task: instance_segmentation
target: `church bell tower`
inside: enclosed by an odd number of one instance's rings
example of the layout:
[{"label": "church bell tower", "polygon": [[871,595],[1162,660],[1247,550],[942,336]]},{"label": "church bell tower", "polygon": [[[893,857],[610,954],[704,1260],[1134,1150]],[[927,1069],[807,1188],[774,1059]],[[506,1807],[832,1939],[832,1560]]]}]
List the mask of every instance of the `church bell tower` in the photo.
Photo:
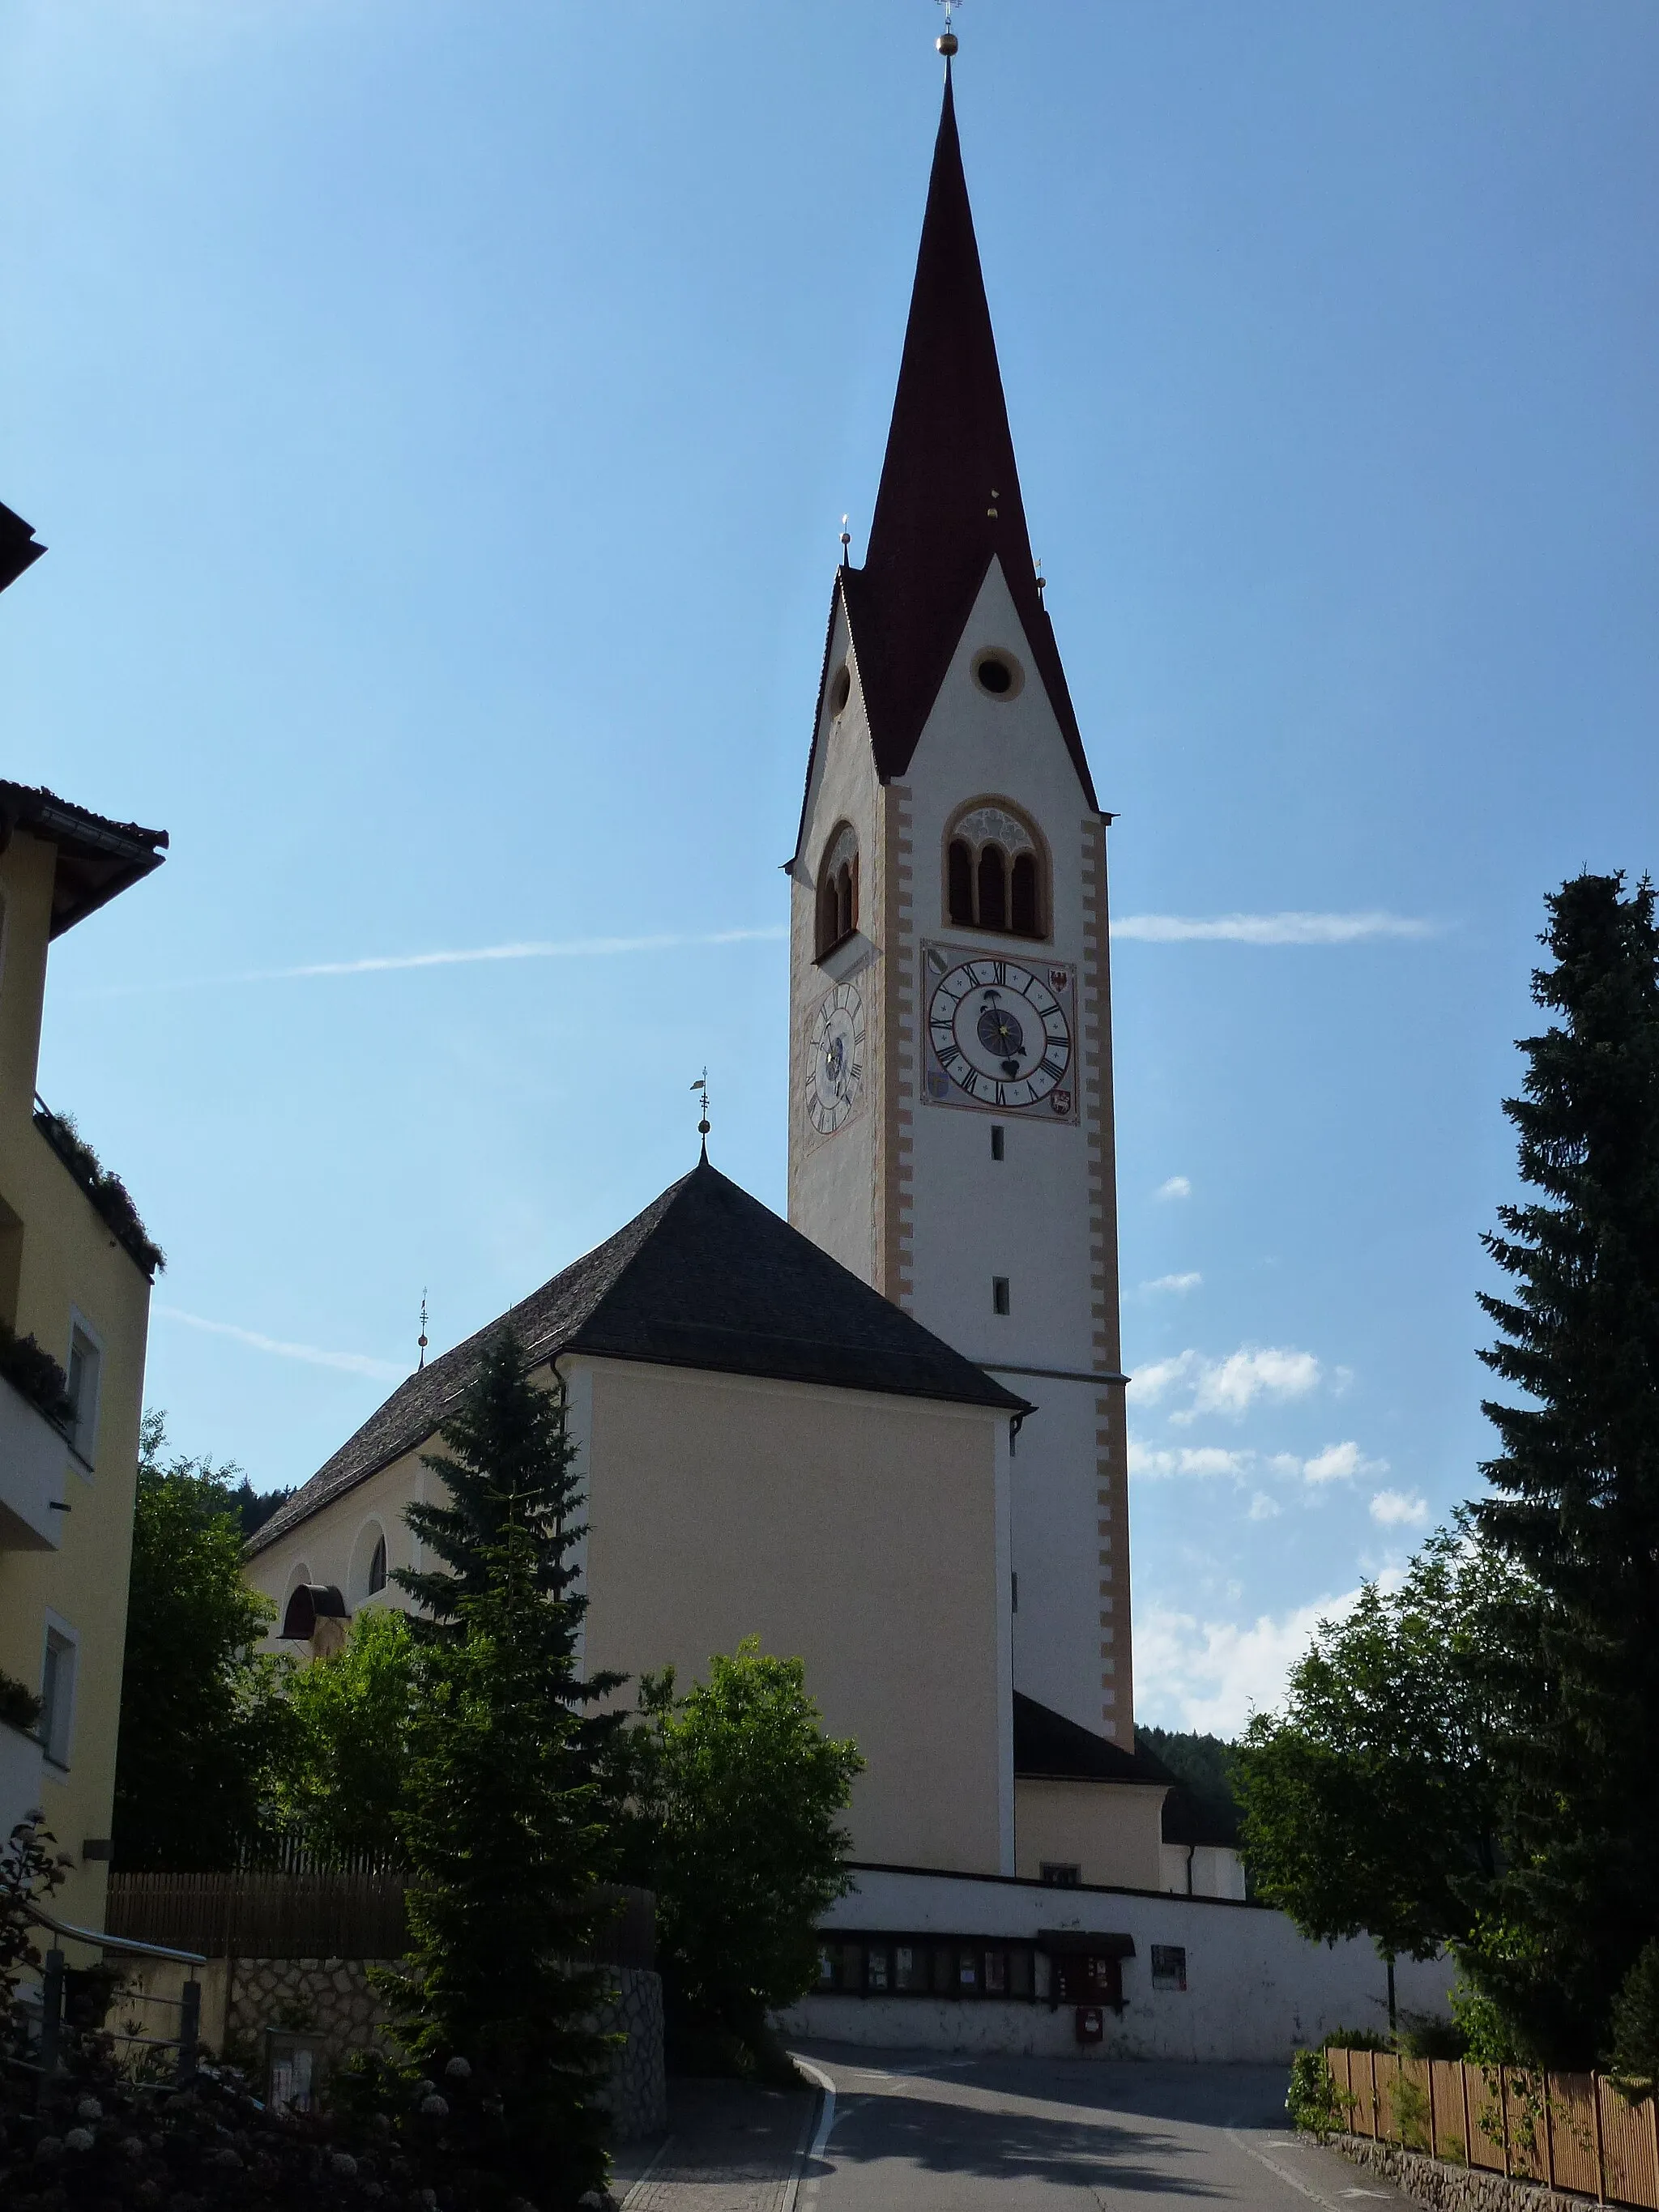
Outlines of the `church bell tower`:
[{"label": "church bell tower", "polygon": [[1104,825],[1031,550],[962,162],[947,52],[945,93],[894,410],[864,565],[837,571],[792,881],[789,1219],[800,1231],[1030,1402],[1012,1464],[1014,1689],[1133,1749],[1124,1391],[1119,1333]]}]

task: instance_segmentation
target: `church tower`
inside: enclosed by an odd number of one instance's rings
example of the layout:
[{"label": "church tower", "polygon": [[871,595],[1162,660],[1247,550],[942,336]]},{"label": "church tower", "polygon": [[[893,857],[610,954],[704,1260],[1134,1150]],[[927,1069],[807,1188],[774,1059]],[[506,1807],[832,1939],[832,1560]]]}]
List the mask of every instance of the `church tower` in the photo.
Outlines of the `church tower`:
[{"label": "church tower", "polygon": [[1030,1402],[1012,1462],[1014,1689],[1133,1750],[1124,1394],[1119,1334],[1104,824],[1032,555],[961,157],[948,58],[945,91],[897,391],[864,566],[837,572],[792,883],[789,1219],[797,1228]]}]

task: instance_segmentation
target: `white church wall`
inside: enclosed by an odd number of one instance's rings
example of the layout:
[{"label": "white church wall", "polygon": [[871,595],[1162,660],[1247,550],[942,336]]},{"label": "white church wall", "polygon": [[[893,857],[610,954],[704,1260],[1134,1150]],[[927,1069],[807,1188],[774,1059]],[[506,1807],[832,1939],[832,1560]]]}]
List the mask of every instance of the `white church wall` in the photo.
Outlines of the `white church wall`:
[{"label": "white church wall", "polygon": [[[789,1143],[789,1218],[793,1225],[866,1281],[880,1287],[880,1197],[885,1169],[881,1118],[885,1057],[881,1006],[886,982],[882,911],[886,864],[880,847],[883,814],[861,691],[851,671],[845,708],[836,716],[830,696],[823,702],[817,757],[805,804],[801,848],[792,872]],[[866,1048],[861,1091],[853,1114],[841,1127],[824,1134],[811,1126],[804,1103],[808,1037],[825,997],[841,982],[858,990],[864,1011]],[[850,823],[858,840],[860,884],[859,941],[829,971],[815,958],[818,872],[829,839],[841,822]],[[848,661],[848,643],[844,616],[838,609],[828,659],[831,676]]]},{"label": "white church wall", "polygon": [[1247,1894],[1243,1862],[1238,1851],[1224,1846],[1160,1844],[1161,1886],[1167,1892],[1242,1901]]},{"label": "white church wall", "polygon": [[260,1646],[265,1650],[294,1652],[275,1638],[286,1597],[300,1581],[338,1587],[354,1612],[365,1604],[390,1604],[408,1611],[411,1602],[392,1581],[372,1597],[364,1592],[361,1569],[372,1542],[371,1531],[385,1534],[388,1571],[419,1566],[416,1544],[403,1517],[404,1506],[423,1493],[418,1453],[410,1452],[349,1490],[245,1564],[245,1579],[278,1606],[278,1616]]},{"label": "white church wall", "polygon": [[1161,1812],[1167,1790],[1164,1784],[1125,1784],[1021,1778],[1016,1782],[1016,1871],[1020,1876],[1039,1879],[1044,1863],[1077,1867],[1081,1882],[1150,1888],[1162,1888]]},{"label": "white church wall", "polygon": [[[988,1881],[860,1868],[857,1890],[830,1908],[823,1925],[851,1930],[1030,1938],[1043,1931],[1069,1929],[1129,1936],[1135,1954],[1122,1962],[1124,2012],[1106,2012],[1103,2043],[1079,2048],[1073,2007],[980,1999],[955,2002],[895,1996],[811,1996],[780,2016],[786,2033],[872,2047],[1204,2062],[1282,2063],[1335,2028],[1387,2026],[1386,1968],[1364,1937],[1328,1947],[1307,1942],[1281,1913],[1223,1900],[1115,1890],[1048,1888],[1024,1881]],[[1455,1968],[1444,1959],[1396,1964],[1398,2004],[1407,2011],[1445,2015]],[[1153,1985],[1152,1948],[1178,1952],[1185,1988]]]},{"label": "white church wall", "polygon": [[757,1634],[767,1652],[800,1657],[830,1734],[854,1737],[868,1765],[855,1787],[849,1823],[860,1856],[991,1872],[1007,1862],[1012,1817],[1012,1730],[998,1518],[998,1444],[1007,1419],[990,1409],[605,1360],[594,1363],[589,1486],[588,1666],[639,1674],[672,1662],[684,1679],[704,1678],[708,1657]]},{"label": "white church wall", "polygon": [[[1083,851],[1098,833],[1000,568],[992,566],[906,775],[915,900],[901,949],[910,985],[915,1065],[904,1076],[904,1103],[914,1108],[908,1307],[922,1321],[1040,1408],[1019,1434],[1014,1466],[1015,1680],[1018,1688],[1082,1725],[1131,1744],[1133,1725],[1126,1476],[1121,1456],[1121,1409],[1097,1383],[1018,1372],[1033,1367],[1088,1376],[1118,1368],[1117,1289],[1112,1219],[1109,1064],[1101,1029],[1104,996]],[[1077,974],[1073,1073],[1080,1109],[1077,1123],[927,1103],[921,1094],[927,986],[921,970],[923,943],[1041,963],[1048,955]],[[981,794],[1010,799],[1030,819],[1049,850],[1051,937],[1042,944],[962,928],[946,920],[945,846],[951,819],[965,801]],[[975,656],[994,645],[1014,655],[1026,676],[1016,697],[988,698],[971,677]],[[1009,1313],[993,1311],[993,1277],[1008,1281]],[[1004,1159],[991,1158],[992,1123],[1004,1127]]]}]

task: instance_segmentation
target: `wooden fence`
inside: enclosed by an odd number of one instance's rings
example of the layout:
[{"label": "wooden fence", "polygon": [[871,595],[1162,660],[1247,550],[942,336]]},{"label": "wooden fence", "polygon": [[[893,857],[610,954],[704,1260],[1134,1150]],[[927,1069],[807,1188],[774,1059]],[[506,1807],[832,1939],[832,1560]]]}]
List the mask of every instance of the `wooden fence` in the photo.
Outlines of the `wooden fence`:
[{"label": "wooden fence", "polygon": [[[220,1957],[274,1959],[316,1958],[386,1960],[401,1957],[407,1946],[404,1880],[398,1873],[246,1869],[195,1874],[114,1873],[110,1878],[106,1925],[110,1934]],[[616,1903],[615,1914],[586,1955],[599,1964],[650,1967],[655,1963],[654,1897],[647,1889],[618,1888],[603,1893]]]},{"label": "wooden fence", "polygon": [[1412,2148],[1451,2164],[1504,2174],[1609,2203],[1659,2212],[1659,2104],[1653,2099],[1633,2104],[1601,2075],[1553,2073],[1441,2060],[1413,2060],[1389,2053],[1334,2048],[1325,2054],[1355,2134]]}]

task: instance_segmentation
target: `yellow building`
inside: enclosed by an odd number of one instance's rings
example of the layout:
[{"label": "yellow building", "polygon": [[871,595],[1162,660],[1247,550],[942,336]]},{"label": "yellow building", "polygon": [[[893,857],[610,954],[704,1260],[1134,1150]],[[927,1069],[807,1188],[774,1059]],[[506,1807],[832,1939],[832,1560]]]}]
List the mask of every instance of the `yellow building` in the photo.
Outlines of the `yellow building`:
[{"label": "yellow building", "polygon": [[[35,1087],[49,943],[161,865],[165,834],[107,820],[47,793],[0,781],[0,1674],[38,1697],[43,1708],[35,1732],[0,1719],[0,1836],[34,1806],[76,1865],[59,1899],[64,1917],[82,1925],[102,1925],[112,1802],[133,1513],[150,1287],[159,1259],[118,1179],[105,1173],[71,1127],[40,1103]],[[61,1369],[65,1399],[48,1418],[51,1373],[19,1340],[29,1339]]]}]

